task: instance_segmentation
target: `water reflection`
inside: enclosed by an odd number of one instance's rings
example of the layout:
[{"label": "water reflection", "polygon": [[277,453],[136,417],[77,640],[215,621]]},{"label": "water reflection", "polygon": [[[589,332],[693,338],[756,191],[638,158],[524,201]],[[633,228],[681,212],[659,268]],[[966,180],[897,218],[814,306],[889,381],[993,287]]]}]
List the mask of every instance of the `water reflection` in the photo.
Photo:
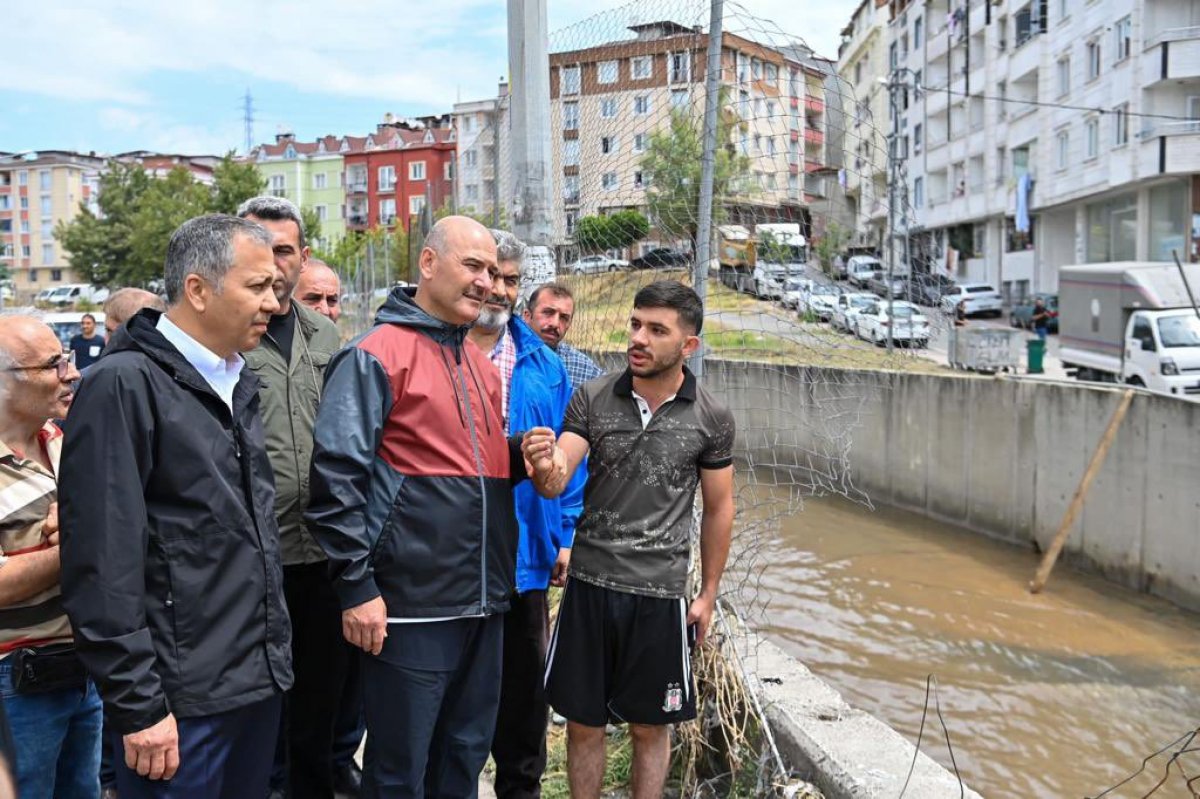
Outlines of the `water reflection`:
[{"label": "water reflection", "polygon": [[[807,500],[803,512],[787,518],[764,552],[763,594],[771,603],[759,622],[774,639],[843,692],[848,701],[877,715],[915,741],[929,672],[938,675],[942,705],[963,775],[975,789],[990,797],[1091,797],[1137,768],[1143,758],[1200,723],[1200,619],[1169,605],[1058,567],[1045,594],[1032,597],[1025,588],[1037,565],[1036,555],[895,509],[870,510],[839,499]],[[1166,760],[1154,760],[1148,773],[1110,797],[1142,796],[1161,777]],[[950,765],[940,730],[927,727],[924,748],[935,760]],[[1176,775],[1155,797],[1190,796]],[[1200,773],[1200,754],[1191,756],[1189,773]]]}]

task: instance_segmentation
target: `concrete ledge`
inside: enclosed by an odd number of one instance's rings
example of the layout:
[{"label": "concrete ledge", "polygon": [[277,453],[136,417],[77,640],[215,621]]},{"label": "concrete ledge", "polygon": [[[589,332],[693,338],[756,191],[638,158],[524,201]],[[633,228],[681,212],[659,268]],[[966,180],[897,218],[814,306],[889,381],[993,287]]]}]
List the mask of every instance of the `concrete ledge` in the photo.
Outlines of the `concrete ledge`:
[{"label": "concrete ledge", "polygon": [[[850,707],[839,693],[775,645],[750,631],[728,640],[737,651],[753,689],[757,691],[781,754],[789,767],[821,790],[827,799],[897,799],[913,760],[914,746],[893,729],[867,713]],[[962,794],[956,776],[922,753],[918,757],[904,799],[948,799],[962,796],[977,799],[981,796],[968,787]],[[926,740],[941,740],[932,707],[926,729]]]}]

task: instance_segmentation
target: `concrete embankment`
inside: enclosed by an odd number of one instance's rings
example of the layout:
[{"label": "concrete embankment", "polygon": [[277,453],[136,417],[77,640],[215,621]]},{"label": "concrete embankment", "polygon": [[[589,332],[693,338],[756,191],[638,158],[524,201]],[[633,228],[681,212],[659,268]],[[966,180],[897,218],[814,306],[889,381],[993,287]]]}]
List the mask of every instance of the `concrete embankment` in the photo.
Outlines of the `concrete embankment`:
[{"label": "concrete embankment", "polygon": [[[835,474],[848,461],[850,481],[874,501],[897,505],[1020,545],[1048,547],[1120,398],[1122,388],[994,378],[767,365],[714,361],[706,363],[704,383],[734,409],[739,425],[739,445],[755,464],[824,475]],[[1200,606],[1200,404],[1139,392],[1094,483],[1064,550],[1063,560],[1133,589],[1156,595],[1193,610]]]},{"label": "concrete embankment", "polygon": [[[769,641],[751,632],[732,637],[728,645],[734,648],[751,686],[758,694],[780,753],[791,772],[819,788],[826,799],[868,799],[903,796],[907,799],[948,799],[961,796],[976,799],[981,795],[960,784],[956,776],[925,755],[893,729],[867,713],[849,706],[839,693]],[[933,745],[940,732],[932,707],[925,733],[925,745]]]}]

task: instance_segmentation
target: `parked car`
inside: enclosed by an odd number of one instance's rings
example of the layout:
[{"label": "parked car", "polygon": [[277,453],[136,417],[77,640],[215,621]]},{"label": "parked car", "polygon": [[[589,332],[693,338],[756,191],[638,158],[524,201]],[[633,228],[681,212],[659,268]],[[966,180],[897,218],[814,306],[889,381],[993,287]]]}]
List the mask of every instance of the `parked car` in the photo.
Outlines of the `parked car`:
[{"label": "parked car", "polygon": [[940,308],[947,313],[953,313],[960,301],[965,301],[965,312],[968,316],[987,313],[997,317],[1001,316],[1003,312],[1003,300],[1001,295],[991,284],[979,283],[968,283],[957,286],[943,295],[940,301]]},{"label": "parked car", "polygon": [[848,261],[846,267],[847,278],[850,283],[861,288],[866,288],[867,283],[876,271],[881,271],[884,267],[878,259],[870,256],[853,256]]},{"label": "parked car", "polygon": [[92,286],[84,283],[77,284],[66,284],[53,288],[45,300],[49,305],[60,307],[70,305],[80,302],[88,302],[101,303],[108,297],[109,291],[105,288]]},{"label": "parked car", "polygon": [[1047,325],[1048,332],[1057,333],[1059,324],[1058,317],[1058,298],[1057,294],[1037,293],[1025,299],[1011,309],[1009,317],[1010,326],[1028,329],[1033,329],[1032,320],[1035,300],[1042,299],[1051,315]]},{"label": "parked car", "polygon": [[605,255],[590,255],[582,257],[566,266],[566,270],[572,274],[588,274],[619,271],[630,267],[630,262]]},{"label": "parked car", "polygon": [[941,274],[918,273],[912,276],[910,283],[912,290],[909,299],[917,303],[934,307],[939,307],[942,296],[955,289],[957,285],[953,279],[948,276]]},{"label": "parked car", "polygon": [[[64,349],[68,347],[71,339],[81,333],[81,322],[85,312],[55,312],[42,314],[40,319],[52,329],[63,345]],[[95,318],[97,329],[103,333],[106,316],[103,312],[88,312]]]},{"label": "parked car", "polygon": [[890,332],[893,341],[923,348],[927,346],[930,335],[929,320],[922,314],[919,306],[907,301],[892,301],[889,314],[889,303],[878,301],[859,312],[855,318],[855,331],[857,336],[880,346],[887,341]]},{"label": "parked car", "polygon": [[849,332],[853,332],[853,318],[861,310],[868,307],[877,302],[879,298],[871,294],[863,293],[846,293],[837,297],[835,308],[830,321],[833,328]]},{"label": "parked car", "polygon": [[867,290],[878,296],[886,299],[889,295],[894,298],[901,298],[905,296],[907,285],[903,276],[894,276],[889,279],[885,271],[876,271],[867,283]]},{"label": "parked car", "polygon": [[786,280],[783,286],[781,303],[785,308],[798,309],[803,298],[812,293],[819,287],[813,279],[793,277]]},{"label": "parked car", "polygon": [[691,257],[686,253],[670,248],[657,248],[649,251],[637,258],[632,259],[629,263],[632,268],[641,269],[688,266],[691,262]]},{"label": "parked car", "polygon": [[798,311],[801,316],[811,312],[819,321],[828,322],[834,311],[838,295],[825,288],[825,291],[811,293],[801,301],[798,307]]},{"label": "parked car", "polygon": [[41,305],[48,302],[51,295],[55,290],[54,288],[47,288],[38,292],[34,299],[35,304]]}]

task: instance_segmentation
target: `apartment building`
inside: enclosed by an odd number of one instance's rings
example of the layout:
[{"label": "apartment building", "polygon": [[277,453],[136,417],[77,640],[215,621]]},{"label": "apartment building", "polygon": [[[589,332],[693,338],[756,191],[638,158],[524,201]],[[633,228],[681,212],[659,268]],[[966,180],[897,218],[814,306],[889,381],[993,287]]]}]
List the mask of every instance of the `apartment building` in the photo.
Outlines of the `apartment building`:
[{"label": "apartment building", "polygon": [[288,199],[301,208],[312,208],[321,223],[320,239],[327,243],[345,235],[347,214],[344,169],[344,156],[350,150],[346,137],[328,135],[311,142],[297,141],[293,133],[281,130],[273,144],[260,144],[250,154],[266,181],[265,193]]},{"label": "apartment building", "polygon": [[[647,191],[654,177],[646,172],[643,163],[653,134],[669,130],[672,112],[691,114],[698,120],[704,106],[707,35],[699,30],[667,21],[630,26],[632,38],[549,55],[556,214],[555,242],[568,246],[579,218],[629,208],[648,212]],[[783,51],[728,33],[723,38],[721,83],[726,103],[724,113],[738,124],[731,126],[731,141],[722,143],[749,159],[749,172],[720,199],[726,220],[737,223],[796,221],[809,230],[808,202],[811,190],[824,189],[817,177],[805,179],[825,162],[824,73]],[[659,245],[680,245],[657,230],[637,246],[642,251]]]},{"label": "apartment building", "polygon": [[910,88],[900,94],[900,151],[906,155],[907,234],[918,269],[923,262],[966,278],[993,282],[1014,300],[1035,291],[1056,291],[1059,267],[1071,263],[1122,260],[1170,260],[1172,250],[1194,258],[1192,214],[1200,210],[1200,41],[1200,4],[1191,0],[1000,0],[933,0],[927,3],[894,4],[888,58]]},{"label": "apartment building", "polygon": [[887,0],[863,0],[841,33],[843,40],[838,52],[837,71],[845,112],[843,178],[847,203],[846,212],[852,232],[848,245],[882,249],[888,217],[888,182],[887,137],[890,131],[888,89],[881,81],[887,82],[889,75],[888,49],[891,9]]},{"label": "apartment building", "polygon": [[95,201],[104,160],[95,156],[66,151],[41,151],[0,155],[0,267],[6,268],[15,286],[17,302],[29,302],[40,291],[67,283],[88,281],[90,276],[73,271],[67,260],[67,254],[54,238],[54,229],[58,223],[71,221],[85,206],[96,212]]},{"label": "apartment building", "polygon": [[212,155],[192,155],[159,153],[151,151],[138,150],[117,154],[111,158],[119,162],[139,164],[147,173],[156,178],[165,178],[174,168],[185,168],[196,182],[211,186],[215,182],[214,171],[223,159]]},{"label": "apartment building", "polygon": [[382,226],[390,229],[398,225],[409,231],[413,219],[419,218],[427,206],[433,211],[453,202],[454,194],[454,165],[457,137],[448,115],[413,121],[386,121],[367,137],[345,137],[346,213],[347,230],[354,231]]},{"label": "apartment building", "polygon": [[511,160],[508,83],[502,80],[496,97],[480,100],[456,103],[453,107],[451,115],[457,139],[456,176],[454,194],[456,208],[464,213],[492,220],[492,224],[502,225],[511,191],[509,181],[511,173]]}]

